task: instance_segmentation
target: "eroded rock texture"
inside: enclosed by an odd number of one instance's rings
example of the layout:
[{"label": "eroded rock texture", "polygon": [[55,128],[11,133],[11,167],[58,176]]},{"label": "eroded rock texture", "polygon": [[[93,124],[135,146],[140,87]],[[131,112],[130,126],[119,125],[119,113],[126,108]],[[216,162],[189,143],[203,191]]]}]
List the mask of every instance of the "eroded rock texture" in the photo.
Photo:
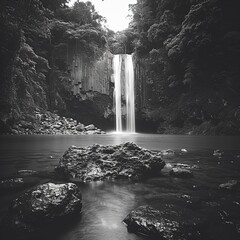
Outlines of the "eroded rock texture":
[{"label": "eroded rock texture", "polygon": [[6,228],[15,232],[24,233],[31,233],[39,229],[43,226],[58,219],[61,219],[70,215],[80,213],[82,206],[81,194],[76,184],[70,183],[62,184],[46,183],[38,186],[32,190],[26,192],[12,202],[10,206],[6,216],[3,220],[3,224]]},{"label": "eroded rock texture", "polygon": [[187,210],[183,214],[183,212],[179,213],[175,212],[173,208],[171,211],[164,212],[166,211],[159,211],[159,210],[147,205],[141,206],[134,210],[130,212],[130,213],[123,221],[127,226],[129,232],[133,232],[137,234],[145,235],[153,239],[174,240],[185,239],[183,240],[192,239],[201,239],[198,230],[201,225],[205,223],[205,219],[199,216],[194,218],[195,217],[190,217],[191,219],[188,223],[179,221],[179,215],[189,214]]},{"label": "eroded rock texture", "polygon": [[89,181],[112,179],[120,178],[138,180],[145,178],[159,175],[162,168],[164,167],[165,163],[161,158],[160,154],[140,147],[133,143],[128,142],[123,144],[112,146],[102,146],[97,144],[84,148],[73,146],[68,149],[60,160],[59,164],[56,169],[58,175],[65,178],[73,178],[84,182]]}]

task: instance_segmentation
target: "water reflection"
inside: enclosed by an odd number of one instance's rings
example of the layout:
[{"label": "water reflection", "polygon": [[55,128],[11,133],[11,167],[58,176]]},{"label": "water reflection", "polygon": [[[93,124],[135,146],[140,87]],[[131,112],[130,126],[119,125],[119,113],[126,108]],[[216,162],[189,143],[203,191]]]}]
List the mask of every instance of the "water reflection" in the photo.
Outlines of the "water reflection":
[{"label": "water reflection", "polygon": [[[82,219],[78,226],[78,231],[77,235],[80,239],[99,240],[114,239],[118,240],[127,239],[140,239],[133,234],[128,234],[124,225],[122,221],[125,217],[132,209],[136,207],[135,194],[131,190],[129,183],[117,183],[111,182],[107,183],[97,182],[95,183],[90,183],[85,185],[81,188],[83,195],[83,206]],[[73,235],[77,234],[72,232],[62,238],[63,240],[70,239],[75,239]]]},{"label": "water reflection", "polygon": [[[131,210],[141,205],[148,204],[159,209],[164,208],[165,204],[174,204],[180,209],[185,207],[185,203],[181,196],[183,194],[191,195],[197,198],[210,199],[212,202],[212,197],[215,193],[218,185],[231,177],[239,180],[240,164],[240,158],[236,158],[240,153],[233,155],[226,155],[222,159],[217,159],[212,156],[214,149],[233,150],[240,151],[240,137],[214,137],[192,136],[173,136],[146,134],[106,134],[108,135],[75,136],[0,136],[0,177],[12,175],[17,171],[26,168],[38,171],[52,171],[65,150],[72,145],[80,146],[84,147],[96,143],[104,145],[113,144],[119,144],[128,141],[134,142],[141,146],[146,148],[159,150],[164,149],[179,149],[186,148],[188,152],[172,159],[166,159],[167,162],[172,163],[173,161],[191,164],[196,164],[200,167],[194,171],[194,178],[186,180],[173,178],[169,177],[168,173],[163,171],[163,176],[159,178],[153,179],[140,183],[131,183],[126,181],[106,182],[98,182],[83,184],[79,184],[83,197],[83,211],[81,217],[60,225],[48,231],[40,233],[38,238],[33,239],[56,240],[126,240],[138,240],[142,237],[128,233],[122,221]],[[0,213],[2,214],[9,201],[16,197],[17,192],[1,197],[0,202]]]}]

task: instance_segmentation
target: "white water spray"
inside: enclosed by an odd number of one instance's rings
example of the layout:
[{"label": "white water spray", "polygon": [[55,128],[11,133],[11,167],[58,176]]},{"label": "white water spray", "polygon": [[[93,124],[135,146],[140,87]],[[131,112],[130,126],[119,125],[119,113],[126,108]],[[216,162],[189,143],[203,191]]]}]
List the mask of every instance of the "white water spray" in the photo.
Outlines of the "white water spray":
[{"label": "white water spray", "polygon": [[116,122],[116,131],[118,132],[122,132],[122,123],[121,104],[121,66],[122,60],[121,55],[114,55],[113,61],[114,75],[115,86],[114,91],[115,108]]},{"label": "white water spray", "polygon": [[[125,54],[123,55],[114,55],[113,63],[114,73],[114,80],[115,84],[114,95],[116,114],[116,131],[118,132],[122,132],[123,130],[121,105],[122,87],[125,87],[126,109],[126,132],[131,133],[135,133],[135,105],[134,82],[134,74],[132,56],[130,55]],[[124,86],[123,81],[121,77],[122,63],[123,59],[124,60],[125,78],[125,84]]]},{"label": "white water spray", "polygon": [[127,119],[126,128],[127,132],[134,133],[135,131],[135,103],[134,84],[134,74],[132,56],[130,55],[125,55],[125,83],[126,103],[126,113]]}]

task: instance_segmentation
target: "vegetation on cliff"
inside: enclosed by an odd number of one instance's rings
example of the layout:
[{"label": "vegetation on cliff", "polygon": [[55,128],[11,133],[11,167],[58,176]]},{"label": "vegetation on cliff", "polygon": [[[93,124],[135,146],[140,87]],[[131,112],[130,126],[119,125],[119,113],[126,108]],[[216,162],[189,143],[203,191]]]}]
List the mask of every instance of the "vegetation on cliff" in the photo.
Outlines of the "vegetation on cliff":
[{"label": "vegetation on cliff", "polygon": [[182,0],[178,1],[170,0],[138,0],[136,4],[132,5],[133,18],[128,30],[134,38],[133,42],[136,61],[137,91],[137,100],[140,119],[155,121],[155,130],[161,133],[181,133],[210,134],[240,134],[240,105],[239,92],[240,88],[238,60],[240,56],[240,50],[239,5],[239,1],[209,0],[202,1],[194,0]]},{"label": "vegetation on cliff", "polygon": [[1,132],[9,132],[12,126],[21,119],[31,122],[35,122],[35,112],[45,112],[46,110],[57,111],[67,116],[72,116],[67,105],[75,98],[72,93],[72,79],[69,58],[73,55],[73,51],[78,51],[89,65],[102,57],[106,49],[106,37],[107,33],[101,26],[101,22],[105,20],[95,10],[91,2],[81,2],[77,1],[72,8],[67,6],[67,0],[57,0],[53,1],[37,0],[23,0],[19,1],[13,0],[7,1],[5,0],[0,2],[1,12],[0,43],[1,47],[0,82],[0,126]]}]

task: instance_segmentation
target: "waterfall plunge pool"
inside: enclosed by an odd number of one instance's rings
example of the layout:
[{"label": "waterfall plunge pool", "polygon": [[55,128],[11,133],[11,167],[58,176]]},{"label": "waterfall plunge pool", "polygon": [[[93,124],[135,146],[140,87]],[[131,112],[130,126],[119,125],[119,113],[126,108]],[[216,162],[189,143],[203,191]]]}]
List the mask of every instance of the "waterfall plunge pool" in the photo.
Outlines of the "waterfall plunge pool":
[{"label": "waterfall plunge pool", "polygon": [[[96,143],[104,145],[113,144],[119,144],[127,141],[134,142],[140,146],[153,150],[174,149],[187,149],[186,153],[172,157],[165,157],[166,163],[184,163],[199,166],[194,173],[194,178],[188,179],[182,179],[170,177],[167,171],[163,170],[162,177],[151,179],[141,182],[116,181],[79,184],[83,197],[83,207],[81,216],[71,222],[65,222],[40,233],[35,239],[56,240],[123,240],[137,240],[146,238],[128,232],[122,221],[129,212],[139,206],[148,204],[160,210],[168,206],[172,206],[172,210],[177,212],[181,209],[190,209],[190,215],[201,214],[209,215],[209,210],[203,206],[210,204],[223,206],[219,211],[231,212],[233,202],[240,202],[239,193],[232,194],[219,192],[218,185],[232,179],[240,179],[240,137],[225,137],[165,135],[147,134],[109,134],[105,135],[83,135],[77,136],[71,135],[41,136],[0,136],[0,177],[12,176],[17,170],[30,169],[42,172],[52,172],[64,152],[70,145],[87,146]],[[0,203],[0,217],[4,215],[10,201],[23,192],[19,191],[1,194]],[[226,239],[226,235],[231,237],[231,233],[214,227],[215,222],[213,220],[211,239]],[[221,149],[226,153],[221,159],[214,157],[212,152],[216,149]],[[195,208],[192,208],[182,196],[190,196]],[[50,181],[42,175],[38,182]],[[187,219],[179,219],[183,222]],[[4,239],[10,239],[6,235]]]}]

